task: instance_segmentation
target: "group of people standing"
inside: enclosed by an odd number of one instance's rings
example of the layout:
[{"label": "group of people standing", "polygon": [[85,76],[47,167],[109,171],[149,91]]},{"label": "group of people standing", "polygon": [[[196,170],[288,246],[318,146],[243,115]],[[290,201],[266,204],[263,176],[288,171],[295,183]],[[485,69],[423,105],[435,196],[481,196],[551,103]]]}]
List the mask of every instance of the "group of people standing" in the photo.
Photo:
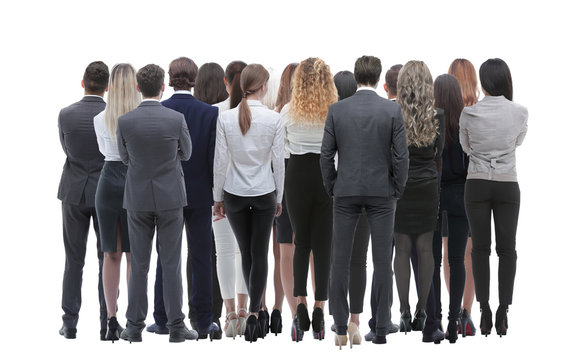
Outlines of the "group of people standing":
[{"label": "group of people standing", "polygon": [[[366,284],[366,258],[370,237],[374,270],[372,282],[370,332],[363,338],[381,345],[392,332],[423,331],[423,342],[457,341],[458,335],[476,335],[470,314],[475,291],[482,312],[480,331],[488,336],[493,326],[489,297],[490,214],[494,215],[496,249],[499,257],[499,304],[494,325],[499,336],[506,335],[516,267],[515,242],[520,196],[516,174],[515,148],[522,143],[527,129],[527,109],[513,102],[510,70],[502,59],[489,59],[481,65],[479,76],[484,97],[480,102],[476,71],[467,59],[455,59],[447,73],[433,80],[427,65],[420,60],[390,67],[385,76],[386,99],[375,93],[382,70],[380,59],[364,55],[355,62],[354,72],[342,71],[333,76],[329,66],[319,57],[288,65],[277,82],[263,65],[234,61],[224,69],[214,62],[198,67],[190,58],[180,57],[169,64],[169,84],[175,93],[163,102],[165,70],[152,63],[136,71],[130,64],[117,64],[110,71],[102,61],[89,64],[82,80],[85,97],[59,113],[59,132],[66,160],[59,190],[62,207],[66,261],[62,295],[63,325],[59,334],[75,339],[81,300],[81,283],[89,224],[93,218],[99,257],[99,298],[101,306],[101,340],[141,342],[148,308],[147,280],[154,236],[158,256],[154,297],[154,322],[145,330],[158,334],[169,334],[169,341],[243,336],[251,342],[282,330],[282,303],[285,296],[292,313],[291,340],[300,342],[311,327],[314,339],[325,339],[325,303],[334,319],[335,345],[361,344],[359,328]],[[182,308],[181,249],[184,224],[188,245],[187,276],[190,330],[185,326]],[[126,329],[117,320],[117,300],[124,252],[127,260],[128,301]],[[270,314],[265,300],[271,232],[275,257],[275,304]],[[447,329],[442,326],[441,285],[442,243],[444,250],[444,273],[450,296]],[[401,316],[398,325],[391,322],[393,296],[392,273],[395,273]],[[419,300],[412,317],[408,294],[413,266]],[[307,301],[309,266],[314,296],[311,315]],[[227,310],[223,328],[220,321],[223,306]]]}]

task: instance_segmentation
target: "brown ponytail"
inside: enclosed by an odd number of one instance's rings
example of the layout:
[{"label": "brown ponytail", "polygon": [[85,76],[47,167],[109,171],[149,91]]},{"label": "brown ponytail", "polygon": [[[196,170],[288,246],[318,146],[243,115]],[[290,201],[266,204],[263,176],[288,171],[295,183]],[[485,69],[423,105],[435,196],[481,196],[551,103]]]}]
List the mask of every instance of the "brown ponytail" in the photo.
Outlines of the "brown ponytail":
[{"label": "brown ponytail", "polygon": [[233,61],[226,67],[225,74],[226,81],[229,85],[230,89],[230,109],[236,108],[241,101],[243,97],[242,91],[240,87],[240,74],[247,65],[245,62],[239,61]]},{"label": "brown ponytail", "polygon": [[245,135],[251,127],[251,112],[247,100],[247,96],[251,95],[259,91],[269,78],[269,73],[261,64],[250,64],[243,69],[240,75],[240,86],[243,96],[239,106],[239,124],[242,134]]}]

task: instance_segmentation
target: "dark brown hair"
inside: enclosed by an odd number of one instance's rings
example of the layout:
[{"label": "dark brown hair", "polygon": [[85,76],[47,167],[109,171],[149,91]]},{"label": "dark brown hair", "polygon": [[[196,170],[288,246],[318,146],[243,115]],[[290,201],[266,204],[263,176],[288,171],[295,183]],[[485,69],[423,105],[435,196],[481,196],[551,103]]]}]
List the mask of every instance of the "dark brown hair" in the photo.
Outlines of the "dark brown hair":
[{"label": "dark brown hair", "polygon": [[462,95],[464,106],[471,106],[477,103],[479,94],[478,87],[478,82],[475,69],[472,63],[466,59],[459,58],[454,60],[449,67],[448,74],[454,75],[458,80],[462,91]]},{"label": "dark brown hair", "polygon": [[85,90],[88,94],[100,95],[104,93],[108,85],[109,79],[109,70],[106,64],[101,61],[96,61],[89,64],[86,68],[83,78],[83,82]]},{"label": "dark brown hair", "polygon": [[377,84],[379,80],[382,69],[381,62],[379,58],[372,56],[362,56],[356,60],[354,71],[355,78],[358,85],[368,85],[373,86]]},{"label": "dark brown hair", "polygon": [[242,99],[243,95],[242,91],[240,87],[240,76],[243,69],[248,65],[242,61],[233,61],[225,68],[225,78],[230,88],[230,109],[235,108],[239,104]]},{"label": "dark brown hair", "polygon": [[275,111],[280,112],[285,105],[290,102],[292,93],[292,81],[294,73],[299,64],[297,63],[289,63],[285,68],[282,74],[280,79],[280,83],[277,97],[275,105]]},{"label": "dark brown hair", "polygon": [[245,135],[251,127],[251,114],[247,99],[248,96],[260,91],[263,85],[266,84],[269,78],[269,73],[261,64],[248,64],[240,74],[240,85],[243,95],[243,97],[239,105],[239,124],[242,134]]},{"label": "dark brown hair", "polygon": [[162,87],[164,81],[165,73],[163,69],[157,65],[153,64],[148,64],[139,70],[136,75],[137,82],[139,89],[143,96],[149,98],[158,96],[161,92]]},{"label": "dark brown hair", "polygon": [[446,126],[445,145],[446,147],[459,136],[459,121],[460,115],[464,107],[464,103],[462,97],[462,93],[459,82],[455,76],[448,74],[444,74],[437,77],[434,83],[434,88],[435,106],[444,110],[446,119],[445,122]]},{"label": "dark brown hair", "polygon": [[175,91],[176,90],[190,90],[195,84],[195,80],[198,72],[198,68],[194,61],[189,58],[185,57],[181,57],[174,60],[170,63],[168,73],[170,78],[169,82],[169,86],[173,87]]},{"label": "dark brown hair", "polygon": [[219,64],[211,62],[213,63],[207,63],[201,66],[196,77],[195,85],[194,98],[211,105],[221,102],[228,98],[228,94],[223,80],[224,78],[224,70]]},{"label": "dark brown hair", "polygon": [[351,96],[357,91],[357,84],[354,77],[353,73],[349,71],[341,71],[334,75],[334,81],[338,95],[340,101]]},{"label": "dark brown hair", "polygon": [[390,95],[398,96],[397,95],[397,82],[398,76],[400,69],[404,66],[401,64],[397,64],[395,65],[394,65],[386,72],[385,77],[385,82],[387,85],[388,90]]}]

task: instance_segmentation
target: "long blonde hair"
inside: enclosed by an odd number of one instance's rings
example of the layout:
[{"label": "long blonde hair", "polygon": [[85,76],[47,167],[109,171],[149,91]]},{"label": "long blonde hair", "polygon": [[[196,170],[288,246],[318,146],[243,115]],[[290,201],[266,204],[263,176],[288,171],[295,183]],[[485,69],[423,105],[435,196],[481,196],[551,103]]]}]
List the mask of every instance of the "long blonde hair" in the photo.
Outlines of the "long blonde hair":
[{"label": "long blonde hair", "polygon": [[338,94],[334,83],[333,76],[328,65],[322,60],[318,58],[308,58],[300,63],[294,74],[291,99],[289,106],[289,113],[296,123],[312,125],[321,124],[325,122],[327,115],[329,106],[338,101]]},{"label": "long blonde hair", "polygon": [[439,123],[436,117],[437,113],[435,106],[435,102],[432,77],[428,68],[424,62],[415,60],[407,62],[400,71],[398,76],[397,91],[398,96],[397,101],[401,105],[408,145],[419,147],[427,146],[433,143],[438,133],[438,127]]},{"label": "long blonde hair", "polygon": [[116,132],[119,117],[136,108],[141,103],[141,94],[137,91],[136,70],[129,64],[124,63],[116,64],[112,69],[109,83],[109,87],[104,117],[105,124],[113,140],[116,141]]}]

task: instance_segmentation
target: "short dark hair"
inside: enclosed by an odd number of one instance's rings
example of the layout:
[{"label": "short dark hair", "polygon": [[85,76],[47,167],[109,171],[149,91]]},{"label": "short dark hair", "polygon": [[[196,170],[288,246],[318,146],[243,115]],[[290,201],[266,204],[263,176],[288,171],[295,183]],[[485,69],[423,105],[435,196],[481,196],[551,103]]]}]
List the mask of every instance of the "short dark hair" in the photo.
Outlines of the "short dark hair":
[{"label": "short dark hair", "polygon": [[376,57],[372,56],[362,56],[356,60],[354,71],[355,81],[360,85],[376,85],[379,80],[382,68],[380,59]]},{"label": "short dark hair", "polygon": [[84,87],[87,92],[91,94],[102,94],[106,89],[108,85],[109,79],[109,70],[106,64],[101,61],[96,61],[89,64],[86,68],[83,78]]},{"label": "short dark hair", "polygon": [[213,62],[204,64],[200,68],[196,80],[196,85],[194,93],[194,98],[211,105],[225,101],[229,96],[224,83],[224,69],[218,64]]},{"label": "short dark hair", "polygon": [[169,86],[173,87],[176,90],[190,90],[195,84],[195,80],[197,76],[198,72],[198,67],[192,59],[185,57],[181,57],[174,60],[170,63],[168,72],[169,76]]},{"label": "short dark hair", "polygon": [[512,79],[510,70],[507,64],[502,59],[496,58],[489,59],[482,64],[479,70],[479,75],[482,88],[488,93],[493,96],[503,96],[507,99],[512,101],[513,95]]},{"label": "short dark hair", "polygon": [[341,71],[334,75],[334,81],[338,94],[339,100],[342,100],[351,96],[356,93],[357,87],[357,83],[353,74],[349,71]]},{"label": "short dark hair", "polygon": [[398,76],[400,69],[404,66],[401,64],[398,64],[394,65],[386,72],[385,77],[385,82],[387,85],[388,90],[390,94],[397,96],[397,82]]},{"label": "short dark hair", "polygon": [[140,91],[144,97],[155,97],[159,95],[161,91],[163,85],[165,73],[163,69],[157,65],[153,64],[149,64],[139,69],[136,75],[137,83]]}]

